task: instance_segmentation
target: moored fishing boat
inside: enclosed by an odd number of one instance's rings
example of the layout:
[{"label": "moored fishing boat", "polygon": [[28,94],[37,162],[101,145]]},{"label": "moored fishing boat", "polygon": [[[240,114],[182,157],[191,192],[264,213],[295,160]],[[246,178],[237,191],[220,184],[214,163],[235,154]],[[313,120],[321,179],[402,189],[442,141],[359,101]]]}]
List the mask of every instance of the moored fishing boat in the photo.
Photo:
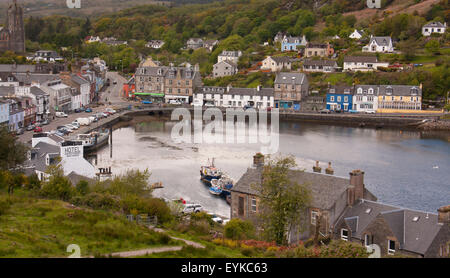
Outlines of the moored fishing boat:
[{"label": "moored fishing boat", "polygon": [[77,136],[77,140],[81,141],[83,143],[84,151],[87,152],[95,150],[107,144],[108,144],[109,134],[109,130],[105,130],[105,131],[96,132],[92,132],[88,134],[80,134]]},{"label": "moored fishing boat", "polygon": [[226,175],[221,175],[223,176],[219,179],[212,179],[211,184],[210,193],[214,195],[219,195],[223,197],[226,197],[231,194],[230,190],[231,190],[234,184],[234,182],[231,178]]},{"label": "moored fishing boat", "polygon": [[211,186],[211,181],[215,179],[220,179],[222,175],[222,172],[214,166],[214,159],[211,159],[213,160],[209,163],[209,166],[201,166],[200,173],[201,178],[200,178],[203,182],[209,186]]}]

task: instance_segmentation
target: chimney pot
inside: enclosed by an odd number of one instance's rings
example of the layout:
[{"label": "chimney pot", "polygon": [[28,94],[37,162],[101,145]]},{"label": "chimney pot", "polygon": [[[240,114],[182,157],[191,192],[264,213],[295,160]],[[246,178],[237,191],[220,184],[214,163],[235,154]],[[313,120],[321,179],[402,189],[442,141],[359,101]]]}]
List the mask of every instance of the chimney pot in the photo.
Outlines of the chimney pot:
[{"label": "chimney pot", "polygon": [[316,161],[315,167],[314,165],[313,167],[313,171],[317,173],[321,173],[321,167],[319,165],[319,161]]},{"label": "chimney pot", "polygon": [[450,205],[446,206],[445,206],[438,209],[438,222],[441,223],[450,223]]},{"label": "chimney pot", "polygon": [[326,167],[326,174],[333,175],[334,173],[334,169],[332,167],[331,162],[329,162],[328,167],[327,169]]}]

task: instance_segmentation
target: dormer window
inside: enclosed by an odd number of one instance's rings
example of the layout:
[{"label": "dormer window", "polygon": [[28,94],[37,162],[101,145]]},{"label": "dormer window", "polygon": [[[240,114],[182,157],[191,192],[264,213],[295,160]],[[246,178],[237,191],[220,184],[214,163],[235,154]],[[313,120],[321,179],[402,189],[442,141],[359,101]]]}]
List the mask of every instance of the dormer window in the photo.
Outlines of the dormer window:
[{"label": "dormer window", "polygon": [[388,95],[392,95],[393,91],[393,89],[391,88],[387,88],[386,91],[387,96]]},{"label": "dormer window", "polygon": [[373,89],[371,87],[368,91],[369,94],[373,94]]},{"label": "dormer window", "polygon": [[418,95],[418,89],[416,88],[412,88],[411,91],[411,95],[415,95],[413,96]]},{"label": "dormer window", "polygon": [[335,89],[330,89],[330,93],[334,93],[333,94],[335,93]]},{"label": "dormer window", "polygon": [[362,89],[360,88],[359,87],[357,93],[360,94],[362,94]]}]

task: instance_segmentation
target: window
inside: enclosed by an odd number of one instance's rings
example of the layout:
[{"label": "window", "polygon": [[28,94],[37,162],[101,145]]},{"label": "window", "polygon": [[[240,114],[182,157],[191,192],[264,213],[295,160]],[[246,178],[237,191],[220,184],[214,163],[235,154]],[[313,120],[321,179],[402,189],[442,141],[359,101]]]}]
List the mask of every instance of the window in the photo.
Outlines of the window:
[{"label": "window", "polygon": [[346,229],[341,229],[341,239],[345,241],[348,241],[348,230]]},{"label": "window", "polygon": [[244,199],[243,197],[239,197],[238,202],[238,214],[239,216],[243,216],[244,214]]},{"label": "window", "polygon": [[365,246],[369,246],[373,244],[373,236],[368,234],[366,234],[364,238],[365,238],[364,243],[365,241]]},{"label": "window", "polygon": [[341,96],[337,96],[337,102],[341,102]]},{"label": "window", "polygon": [[345,96],[344,98],[344,102],[348,102],[348,96]]},{"label": "window", "polygon": [[252,212],[256,213],[257,209],[257,203],[256,198],[252,198],[251,201],[251,206]]},{"label": "window", "polygon": [[334,96],[330,96],[330,101],[334,102],[332,101],[334,101]]},{"label": "window", "polygon": [[312,225],[316,225],[317,218],[318,212],[316,211],[312,211],[311,214],[311,223]]},{"label": "window", "polygon": [[391,240],[388,240],[388,254],[393,255],[395,252],[395,241]]}]

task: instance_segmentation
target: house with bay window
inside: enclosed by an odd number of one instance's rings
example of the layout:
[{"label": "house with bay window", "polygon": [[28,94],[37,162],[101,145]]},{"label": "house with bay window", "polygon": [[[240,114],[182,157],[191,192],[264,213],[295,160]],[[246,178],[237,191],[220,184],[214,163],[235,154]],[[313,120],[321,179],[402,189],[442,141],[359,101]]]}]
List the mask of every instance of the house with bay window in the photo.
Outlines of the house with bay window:
[{"label": "house with bay window", "polygon": [[353,94],[354,90],[353,86],[338,85],[340,86],[332,86],[328,89],[327,96],[327,108],[331,111],[343,111],[347,112],[352,109],[353,105]]},{"label": "house with bay window", "polygon": [[353,98],[353,110],[360,112],[376,112],[378,108],[378,86],[374,85],[355,85],[354,93]]},{"label": "house with bay window", "polygon": [[234,88],[230,86],[224,87],[210,87],[206,86],[197,88],[197,89],[194,95],[194,103],[199,103],[203,105],[208,103],[217,107],[232,108],[241,108],[248,106],[259,109],[274,108],[274,88],[262,88],[260,85],[256,88]]},{"label": "house with bay window", "polygon": [[422,104],[422,85],[417,86],[403,85],[378,85],[378,107],[377,112],[382,113],[413,113],[421,110]]}]

